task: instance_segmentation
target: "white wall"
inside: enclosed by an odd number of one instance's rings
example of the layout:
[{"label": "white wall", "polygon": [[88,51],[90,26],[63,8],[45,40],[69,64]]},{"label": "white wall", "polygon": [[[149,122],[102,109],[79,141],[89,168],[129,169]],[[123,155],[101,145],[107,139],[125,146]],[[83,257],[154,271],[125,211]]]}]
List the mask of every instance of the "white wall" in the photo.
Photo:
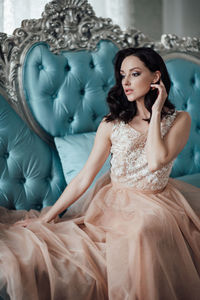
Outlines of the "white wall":
[{"label": "white wall", "polygon": [[200,1],[198,0],[163,0],[163,33],[173,33],[181,37],[187,36],[200,37]]},{"label": "white wall", "polygon": [[40,18],[42,13],[44,9],[45,4],[48,3],[48,0],[0,0],[1,1],[3,2],[3,20],[0,25],[0,30],[9,34],[12,34],[15,28],[17,28],[21,26],[21,21],[25,19]]},{"label": "white wall", "polygon": [[92,6],[97,16],[100,16],[106,18],[111,18],[113,22],[113,23],[119,25],[122,29],[126,29],[128,27],[134,27],[135,18],[134,15],[134,4],[135,0],[88,0],[88,1]]},{"label": "white wall", "polygon": [[135,27],[143,32],[144,34],[153,39],[156,40],[160,39],[160,37],[162,33],[163,28],[162,19],[162,10],[163,12],[162,4],[163,6],[162,0],[136,0],[134,1],[135,11]]},{"label": "white wall", "polygon": [[103,18],[107,17],[106,12],[106,0],[88,0],[88,1],[91,5],[93,8],[95,12],[98,17],[105,17]]}]

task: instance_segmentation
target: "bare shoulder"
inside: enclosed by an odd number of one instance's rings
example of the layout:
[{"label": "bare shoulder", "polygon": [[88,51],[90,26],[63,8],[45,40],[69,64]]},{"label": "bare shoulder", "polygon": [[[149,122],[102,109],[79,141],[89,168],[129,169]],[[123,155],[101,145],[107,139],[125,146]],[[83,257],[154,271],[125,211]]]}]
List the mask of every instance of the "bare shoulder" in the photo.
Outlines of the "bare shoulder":
[{"label": "bare shoulder", "polygon": [[189,113],[185,111],[177,111],[177,115],[176,122],[178,122],[178,123],[183,125],[181,126],[188,127],[190,128],[191,124],[191,118]]},{"label": "bare shoulder", "polygon": [[110,139],[110,138],[112,131],[113,126],[113,122],[107,122],[105,118],[101,121],[101,122],[98,128],[97,132],[99,135],[103,135],[108,138]]},{"label": "bare shoulder", "polygon": [[182,135],[183,139],[188,137],[190,132],[191,124],[191,118],[188,112],[184,111],[177,111],[177,113],[172,125],[170,129],[166,135],[166,139],[176,137],[176,138]]},{"label": "bare shoulder", "polygon": [[177,117],[182,118],[184,118],[188,120],[191,120],[190,114],[188,112],[184,111],[177,111]]}]

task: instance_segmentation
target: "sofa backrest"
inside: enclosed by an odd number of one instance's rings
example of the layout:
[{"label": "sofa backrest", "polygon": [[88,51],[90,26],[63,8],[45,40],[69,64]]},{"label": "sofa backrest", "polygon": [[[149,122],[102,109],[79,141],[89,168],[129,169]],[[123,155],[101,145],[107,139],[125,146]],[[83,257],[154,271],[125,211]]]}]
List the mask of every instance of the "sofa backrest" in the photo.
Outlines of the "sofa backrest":
[{"label": "sofa backrest", "polygon": [[[38,20],[26,20],[22,22],[22,26],[14,31],[13,36],[9,37],[5,34],[1,34],[0,55],[0,87],[5,99],[1,97],[0,102],[2,123],[1,136],[3,140],[0,152],[3,158],[0,163],[1,172],[0,177],[1,195],[0,204],[12,208],[34,208],[39,209],[56,201],[66,184],[58,155],[55,149],[54,138],[85,132],[95,131],[101,120],[108,110],[105,99],[108,91],[114,83],[113,60],[117,51],[123,48],[144,46],[151,47],[158,51],[164,58],[171,77],[172,85],[170,93],[170,100],[176,105],[177,109],[188,111],[192,118],[192,128],[189,143],[175,161],[171,176],[175,177],[195,173],[200,173],[200,103],[199,98],[200,68],[199,64],[200,58],[199,40],[195,39],[181,39],[175,36],[163,35],[161,41],[156,42],[151,40],[138,30],[134,29],[123,31],[109,19],[97,18],[92,8],[87,1],[57,1],[46,5],[42,18]],[[17,136],[17,146],[12,142]]]},{"label": "sofa backrest", "polygon": [[31,47],[26,56],[23,68],[23,73],[22,84],[26,101],[33,117],[48,134],[53,137],[85,132],[95,131],[103,117],[108,111],[105,99],[110,88],[114,85],[113,66],[113,62],[115,55],[119,48],[111,42],[107,41],[101,41],[97,47],[97,51],[90,51],[84,50],[75,52],[63,51],[58,55],[51,53],[47,44],[38,43]]},{"label": "sofa backrest", "polygon": [[188,142],[183,150],[175,160],[171,175],[173,177],[177,177],[184,176],[190,174],[200,173],[200,87],[200,59],[193,56],[187,55],[183,55],[180,53],[177,55],[169,55],[165,58],[168,71],[170,75],[172,85],[171,86],[170,94],[170,98],[175,105],[178,110],[182,110],[186,111],[190,114],[192,121],[190,136]]},{"label": "sofa backrest", "polygon": [[[31,115],[50,136],[50,138],[61,137],[66,135],[86,132],[95,131],[103,117],[107,113],[106,96],[109,90],[114,84],[113,62],[116,52],[121,48],[108,40],[101,40],[94,51],[83,50],[79,51],[63,51],[57,55],[52,54],[47,45],[38,43],[33,46],[27,54],[24,66],[23,79],[24,94],[26,95],[26,104],[31,111]],[[169,53],[163,52],[163,57],[166,63],[170,75],[171,81],[170,99],[175,105],[178,110],[188,111],[192,119],[192,127],[189,141],[184,149],[175,161],[171,175],[173,177],[178,177],[190,174],[200,173],[200,119],[199,115],[200,109],[200,91],[199,87],[200,81],[200,58],[187,50],[186,53],[172,51]],[[36,91],[34,86],[38,86]]]}]

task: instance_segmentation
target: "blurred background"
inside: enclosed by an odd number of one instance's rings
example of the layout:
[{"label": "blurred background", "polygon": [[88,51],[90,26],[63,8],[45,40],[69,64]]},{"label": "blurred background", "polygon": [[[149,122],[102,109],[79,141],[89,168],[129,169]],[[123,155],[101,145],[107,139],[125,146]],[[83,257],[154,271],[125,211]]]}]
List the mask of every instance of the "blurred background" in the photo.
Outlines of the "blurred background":
[{"label": "blurred background", "polygon": [[[88,2],[92,5],[97,16],[101,17],[110,18],[123,29],[130,28],[128,27],[136,28],[152,39],[159,40],[161,35],[164,33],[173,33],[181,37],[189,36],[194,37],[200,37],[200,0],[89,0]],[[21,19],[40,18],[42,12],[46,3],[50,1],[47,0],[0,0],[0,32],[5,32],[11,35],[15,28],[20,27]]]}]

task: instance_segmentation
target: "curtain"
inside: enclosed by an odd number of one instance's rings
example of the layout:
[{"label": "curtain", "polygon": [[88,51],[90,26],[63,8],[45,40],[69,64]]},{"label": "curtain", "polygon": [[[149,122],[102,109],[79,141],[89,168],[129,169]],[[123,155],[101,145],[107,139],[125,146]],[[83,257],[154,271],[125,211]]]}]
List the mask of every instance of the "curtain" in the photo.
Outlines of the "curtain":
[{"label": "curtain", "polygon": [[12,34],[15,28],[17,28],[21,26],[21,21],[25,19],[36,19],[41,17],[41,13],[43,12],[45,4],[49,2],[48,0],[0,0],[1,15],[2,17],[0,24],[0,31],[8,34]]},{"label": "curtain", "polygon": [[4,31],[3,30],[3,0],[0,0],[0,32]]},{"label": "curtain", "polygon": [[[15,28],[20,27],[22,20],[27,19],[34,19],[40,18],[45,6],[50,0],[0,0],[0,32],[5,32],[8,34],[12,34]],[[100,0],[87,0],[92,6],[97,16],[107,18],[111,18],[115,24],[117,24],[123,29],[130,27],[134,27],[134,0]]]}]

